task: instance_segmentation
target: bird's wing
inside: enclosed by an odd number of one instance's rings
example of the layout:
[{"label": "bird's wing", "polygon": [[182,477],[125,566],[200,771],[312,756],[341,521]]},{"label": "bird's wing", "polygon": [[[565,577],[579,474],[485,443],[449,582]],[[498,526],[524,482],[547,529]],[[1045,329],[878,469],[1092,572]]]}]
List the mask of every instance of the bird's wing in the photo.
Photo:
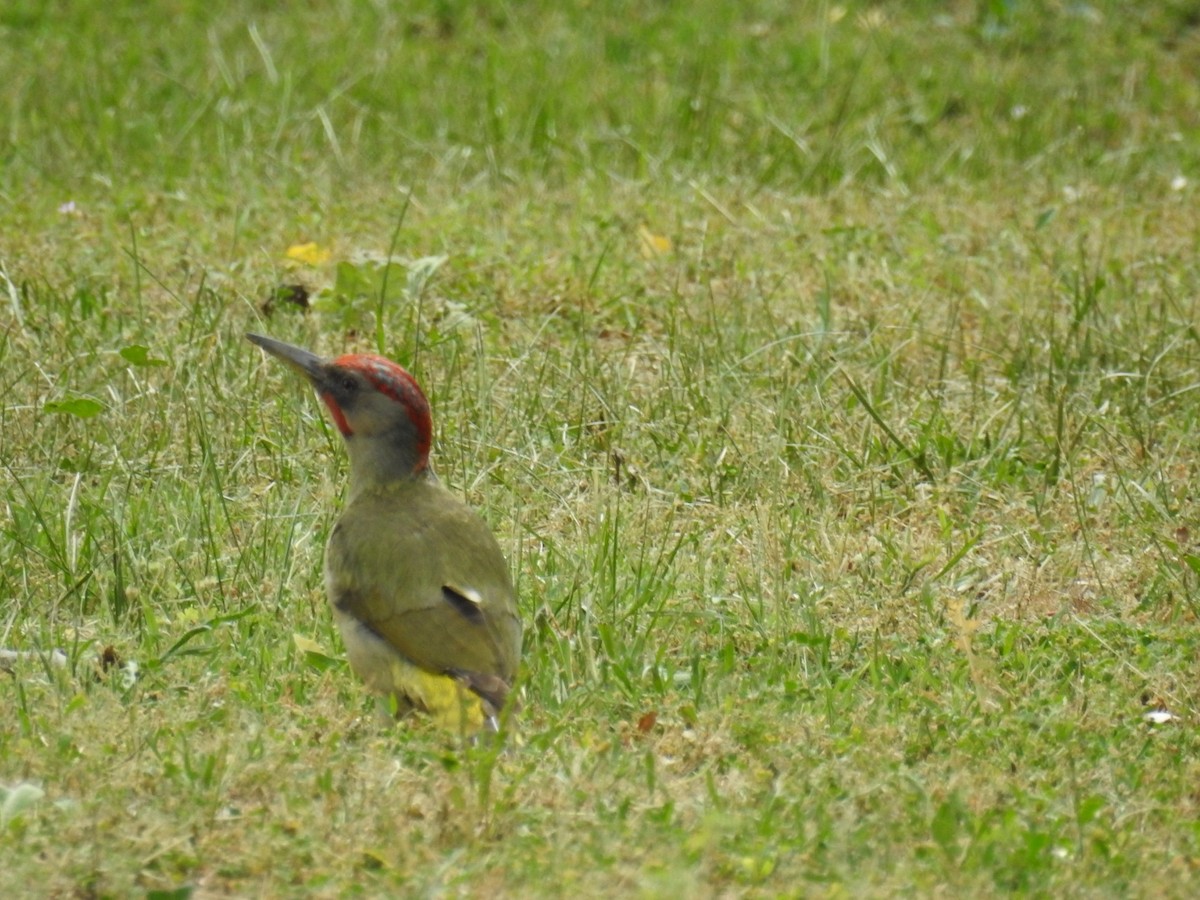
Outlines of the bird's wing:
[{"label": "bird's wing", "polygon": [[335,528],[327,553],[327,577],[331,603],[375,632],[407,660],[422,669],[480,681],[485,696],[487,679],[497,678],[511,684],[519,656],[521,628],[507,565],[491,531],[476,514],[439,486],[430,485],[399,503],[389,503],[389,496],[362,498],[348,509]]}]

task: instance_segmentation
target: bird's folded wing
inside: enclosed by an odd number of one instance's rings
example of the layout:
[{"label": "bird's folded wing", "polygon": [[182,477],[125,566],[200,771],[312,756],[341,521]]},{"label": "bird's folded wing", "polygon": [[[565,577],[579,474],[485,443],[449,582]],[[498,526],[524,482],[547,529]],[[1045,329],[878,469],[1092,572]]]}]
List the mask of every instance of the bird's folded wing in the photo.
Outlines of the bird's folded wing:
[{"label": "bird's folded wing", "polygon": [[342,611],[355,617],[417,666],[434,672],[468,672],[513,680],[519,654],[521,629],[508,568],[492,534],[478,517],[462,506],[460,515],[411,519],[388,527],[370,527],[370,518],[358,522],[343,520],[335,530],[329,546],[327,565],[331,601]]},{"label": "bird's folded wing", "polygon": [[407,596],[399,603],[376,588],[334,588],[333,601],[340,610],[361,622],[389,644],[401,655],[420,668],[439,673],[470,672],[511,677],[513,667],[507,649],[506,628],[511,628],[510,615],[502,611],[496,615],[481,609],[472,616],[465,616],[458,605],[447,601],[441,591],[426,591],[419,603]]}]

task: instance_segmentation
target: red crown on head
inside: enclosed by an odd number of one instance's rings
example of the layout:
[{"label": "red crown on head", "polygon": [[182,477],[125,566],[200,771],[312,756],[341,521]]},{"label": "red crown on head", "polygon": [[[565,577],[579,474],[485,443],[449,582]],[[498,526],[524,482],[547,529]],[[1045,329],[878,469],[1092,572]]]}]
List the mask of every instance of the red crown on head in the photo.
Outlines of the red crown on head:
[{"label": "red crown on head", "polygon": [[432,418],[428,400],[414,378],[403,367],[384,357],[373,354],[347,354],[332,360],[335,366],[361,373],[375,389],[404,407],[418,435],[417,451],[420,462],[419,468],[423,468],[427,460],[432,438]]}]

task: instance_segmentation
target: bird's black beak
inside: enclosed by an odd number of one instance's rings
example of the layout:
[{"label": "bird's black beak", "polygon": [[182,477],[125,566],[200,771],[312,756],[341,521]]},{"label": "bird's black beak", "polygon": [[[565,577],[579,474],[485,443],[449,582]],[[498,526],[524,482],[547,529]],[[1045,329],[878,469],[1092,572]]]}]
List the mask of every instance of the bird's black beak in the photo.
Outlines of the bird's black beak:
[{"label": "bird's black beak", "polygon": [[247,339],[267,352],[281,360],[296,372],[305,376],[319,389],[324,383],[327,377],[326,365],[327,361],[305,349],[254,333],[246,333]]}]

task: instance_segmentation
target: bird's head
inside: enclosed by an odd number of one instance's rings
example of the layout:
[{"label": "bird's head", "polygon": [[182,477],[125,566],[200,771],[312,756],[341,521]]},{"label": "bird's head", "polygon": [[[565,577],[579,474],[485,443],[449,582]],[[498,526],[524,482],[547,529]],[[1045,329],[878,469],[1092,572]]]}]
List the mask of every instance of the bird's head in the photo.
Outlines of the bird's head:
[{"label": "bird's head", "polygon": [[287,364],[310,381],[347,443],[354,481],[384,482],[429,475],[429,454],[432,438],[432,422],[429,404],[419,385],[405,369],[384,357],[370,354],[348,354],[332,359],[325,359],[301,348],[257,334],[247,333],[250,341]]}]

